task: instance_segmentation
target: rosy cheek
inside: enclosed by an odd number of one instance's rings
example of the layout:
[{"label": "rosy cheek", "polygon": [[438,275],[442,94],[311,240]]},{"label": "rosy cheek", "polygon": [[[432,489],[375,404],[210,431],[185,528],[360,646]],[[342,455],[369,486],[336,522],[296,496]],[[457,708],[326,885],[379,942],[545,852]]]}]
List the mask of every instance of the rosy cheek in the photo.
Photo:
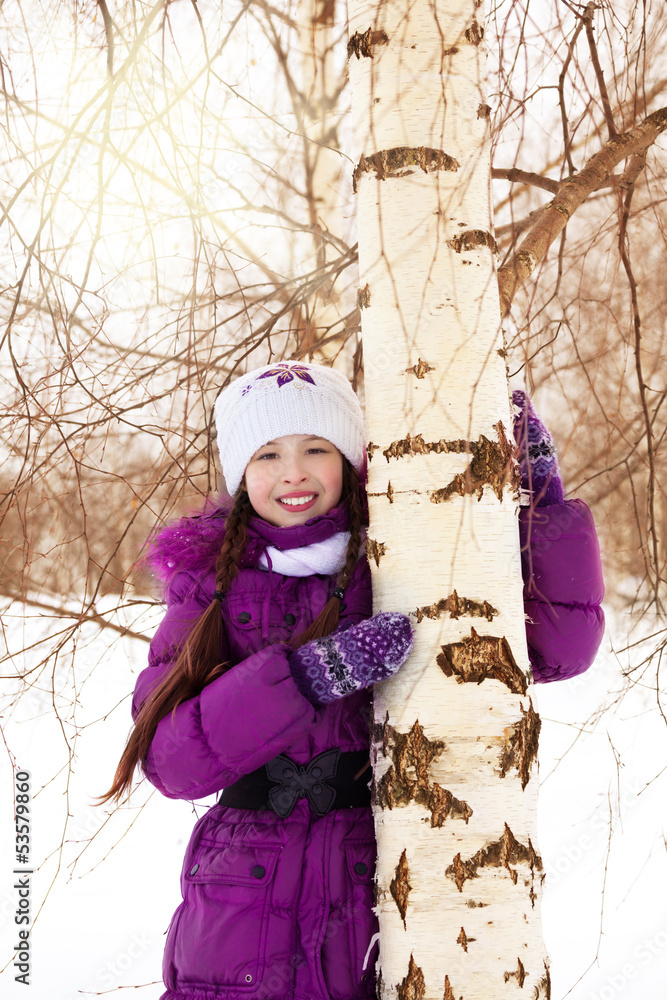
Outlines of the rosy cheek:
[{"label": "rosy cheek", "polygon": [[260,501],[265,498],[267,490],[265,485],[264,478],[258,470],[253,470],[253,474],[247,477],[247,486],[248,494],[252,503],[253,497],[256,501]]},{"label": "rosy cheek", "polygon": [[342,476],[337,475],[335,471],[327,477],[326,483],[328,492],[332,494],[341,492],[342,488]]}]

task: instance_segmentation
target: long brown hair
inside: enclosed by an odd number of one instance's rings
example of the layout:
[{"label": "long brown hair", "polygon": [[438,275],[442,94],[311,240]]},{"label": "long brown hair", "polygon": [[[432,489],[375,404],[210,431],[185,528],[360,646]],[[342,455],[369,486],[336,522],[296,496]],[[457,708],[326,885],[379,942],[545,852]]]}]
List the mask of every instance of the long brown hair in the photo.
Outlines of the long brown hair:
[{"label": "long brown hair", "polygon": [[[219,661],[224,633],[219,598],[213,598],[209,606],[196,621],[183,643],[172,668],[140,708],[127,743],[119,762],[111,788],[97,800],[99,805],[113,798],[118,801],[131,785],[135,767],[144,765],[159,722],[183,702],[198,695],[204,687],[233,666]],[[342,497],[348,508],[350,537],[344,566],[338,576],[334,593],[318,616],[306,630],[292,640],[291,645],[296,648],[313,639],[330,634],[338,624],[342,596],[349,583],[359,555],[365,518],[365,511],[358,475],[349,461],[343,457]],[[225,536],[216,564],[215,588],[217,593],[225,595],[237,573],[246,539],[248,522],[255,513],[245,490],[241,488],[225,521]]]}]

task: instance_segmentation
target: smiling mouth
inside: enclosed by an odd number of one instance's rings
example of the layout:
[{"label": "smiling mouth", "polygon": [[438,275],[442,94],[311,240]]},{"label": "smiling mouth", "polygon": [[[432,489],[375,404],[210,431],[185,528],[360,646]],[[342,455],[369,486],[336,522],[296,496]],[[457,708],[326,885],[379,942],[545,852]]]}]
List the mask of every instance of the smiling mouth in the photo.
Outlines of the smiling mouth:
[{"label": "smiling mouth", "polygon": [[283,505],[294,507],[300,507],[308,504],[316,498],[316,494],[311,494],[301,497],[291,497],[279,498],[278,502]]}]

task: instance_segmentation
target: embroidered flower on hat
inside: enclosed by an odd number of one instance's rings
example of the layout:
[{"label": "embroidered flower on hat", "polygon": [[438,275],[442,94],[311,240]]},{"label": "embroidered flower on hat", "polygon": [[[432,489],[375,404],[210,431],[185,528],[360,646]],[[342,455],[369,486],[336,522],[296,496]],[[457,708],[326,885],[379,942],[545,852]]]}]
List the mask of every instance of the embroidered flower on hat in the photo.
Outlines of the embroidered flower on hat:
[{"label": "embroidered flower on hat", "polygon": [[287,384],[293,380],[295,376],[305,382],[308,382],[314,385],[317,384],[306,367],[299,365],[291,366],[285,363],[279,363],[272,369],[258,376],[258,379],[265,379],[277,376],[277,385],[281,387]]}]

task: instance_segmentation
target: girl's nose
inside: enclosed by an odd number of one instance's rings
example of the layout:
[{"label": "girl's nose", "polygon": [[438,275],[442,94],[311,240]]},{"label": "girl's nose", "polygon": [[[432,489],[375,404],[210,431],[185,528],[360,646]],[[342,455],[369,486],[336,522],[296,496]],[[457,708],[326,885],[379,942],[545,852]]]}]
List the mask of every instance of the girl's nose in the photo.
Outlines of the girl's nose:
[{"label": "girl's nose", "polygon": [[287,463],[283,471],[283,482],[298,483],[302,482],[307,478],[307,474],[298,460],[294,460],[288,463]]}]

